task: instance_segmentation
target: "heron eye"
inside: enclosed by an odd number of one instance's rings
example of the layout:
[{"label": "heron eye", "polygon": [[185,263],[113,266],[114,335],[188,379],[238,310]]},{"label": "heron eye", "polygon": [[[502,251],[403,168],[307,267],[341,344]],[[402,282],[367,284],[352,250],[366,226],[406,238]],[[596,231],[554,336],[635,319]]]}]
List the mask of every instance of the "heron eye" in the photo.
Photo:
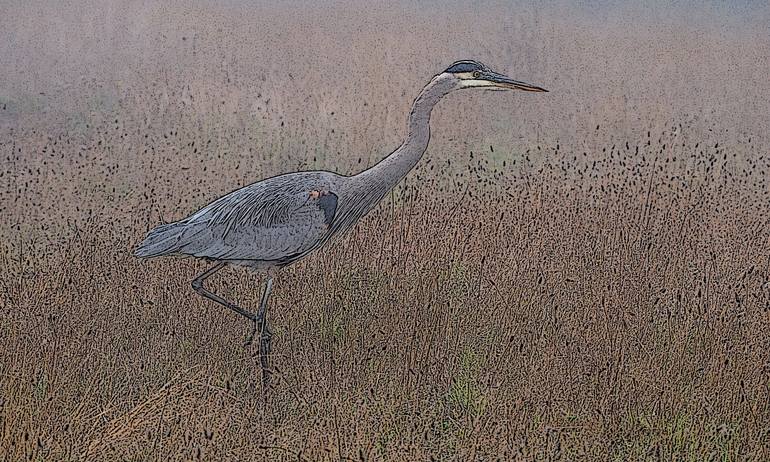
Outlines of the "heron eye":
[{"label": "heron eye", "polygon": [[480,73],[479,71],[473,71],[472,75],[474,79],[475,78],[479,78],[481,74]]}]

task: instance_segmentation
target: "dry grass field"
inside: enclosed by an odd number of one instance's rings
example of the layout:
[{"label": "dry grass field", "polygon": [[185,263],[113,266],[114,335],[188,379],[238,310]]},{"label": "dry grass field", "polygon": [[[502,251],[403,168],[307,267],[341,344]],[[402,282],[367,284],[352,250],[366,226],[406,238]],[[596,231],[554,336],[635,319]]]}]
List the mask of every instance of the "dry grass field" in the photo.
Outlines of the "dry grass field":
[{"label": "dry grass field", "polygon": [[[8,5],[0,22],[0,317],[0,460],[728,460],[770,460],[770,105],[768,10],[760,7],[649,7],[485,4],[485,9],[441,2],[387,7],[359,4],[252,6],[232,0],[216,5],[126,2]],[[271,389],[262,391],[256,347],[243,347],[247,323],[195,294],[188,284],[207,264],[185,259],[136,260],[130,253],[152,225],[181,218],[224,193],[272,174],[301,169],[328,169],[354,174],[398,146],[411,100],[429,77],[456,59],[470,57],[552,91],[545,95],[461,92],[443,100],[434,112],[433,141],[420,164],[379,207],[336,244],[279,273],[271,301],[275,374]],[[250,308],[260,301],[260,279],[244,270],[230,269],[212,279],[212,288]]]}]

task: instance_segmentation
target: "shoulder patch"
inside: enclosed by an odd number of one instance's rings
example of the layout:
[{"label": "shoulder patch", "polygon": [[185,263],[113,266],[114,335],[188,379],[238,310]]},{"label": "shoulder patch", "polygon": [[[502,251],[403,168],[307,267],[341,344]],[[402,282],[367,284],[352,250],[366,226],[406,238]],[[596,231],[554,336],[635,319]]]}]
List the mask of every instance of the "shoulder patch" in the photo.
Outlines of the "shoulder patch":
[{"label": "shoulder patch", "polygon": [[329,226],[333,220],[336,212],[338,197],[336,194],[328,191],[312,191],[310,197],[314,199],[318,206],[324,213],[324,224]]}]

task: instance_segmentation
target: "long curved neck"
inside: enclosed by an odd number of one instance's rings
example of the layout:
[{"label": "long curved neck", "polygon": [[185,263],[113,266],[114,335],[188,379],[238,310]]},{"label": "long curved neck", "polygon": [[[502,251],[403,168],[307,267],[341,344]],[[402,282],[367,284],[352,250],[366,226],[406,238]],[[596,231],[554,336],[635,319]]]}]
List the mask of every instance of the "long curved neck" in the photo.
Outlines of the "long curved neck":
[{"label": "long curved neck", "polygon": [[333,223],[333,231],[331,235],[350,228],[382,199],[417,163],[427,148],[430,136],[429,122],[432,109],[439,100],[453,89],[454,81],[440,75],[431,81],[414,101],[408,120],[408,128],[406,140],[391,154],[372,167],[356,175],[346,178],[345,186],[346,190]]},{"label": "long curved neck", "polygon": [[393,188],[416,164],[426,150],[430,139],[430,129],[429,124],[431,112],[436,103],[453,88],[451,81],[436,77],[428,84],[414,101],[408,120],[406,140],[395,151],[372,167],[357,175],[368,184],[384,193]]}]

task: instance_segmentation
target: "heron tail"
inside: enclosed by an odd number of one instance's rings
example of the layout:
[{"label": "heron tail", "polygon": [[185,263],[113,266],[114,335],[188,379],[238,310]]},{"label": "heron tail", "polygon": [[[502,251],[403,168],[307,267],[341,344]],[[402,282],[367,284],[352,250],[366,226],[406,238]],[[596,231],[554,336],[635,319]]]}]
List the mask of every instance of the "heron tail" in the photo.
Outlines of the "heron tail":
[{"label": "heron tail", "polygon": [[134,256],[139,257],[148,258],[172,254],[176,253],[179,249],[179,242],[184,226],[177,222],[160,225],[149,231],[145,238],[134,251]]}]

